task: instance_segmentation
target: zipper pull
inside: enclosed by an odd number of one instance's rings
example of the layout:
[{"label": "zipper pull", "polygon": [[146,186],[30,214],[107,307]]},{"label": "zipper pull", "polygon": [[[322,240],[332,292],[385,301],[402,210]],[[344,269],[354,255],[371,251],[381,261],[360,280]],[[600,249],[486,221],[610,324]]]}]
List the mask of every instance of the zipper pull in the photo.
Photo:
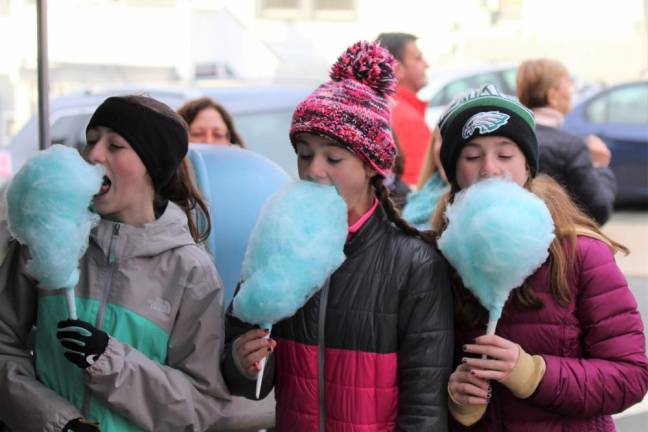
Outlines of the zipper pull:
[{"label": "zipper pull", "polygon": [[110,242],[108,261],[109,264],[114,264],[116,261],[116,257],[114,253],[114,243],[115,237],[119,236],[120,227],[121,225],[117,223],[113,225],[111,241]]}]

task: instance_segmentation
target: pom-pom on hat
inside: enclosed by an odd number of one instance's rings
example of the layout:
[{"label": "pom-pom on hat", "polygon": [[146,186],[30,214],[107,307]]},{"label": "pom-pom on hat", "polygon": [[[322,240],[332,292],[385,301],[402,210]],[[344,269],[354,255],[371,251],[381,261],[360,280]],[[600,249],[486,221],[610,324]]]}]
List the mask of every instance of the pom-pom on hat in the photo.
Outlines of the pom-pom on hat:
[{"label": "pom-pom on hat", "polygon": [[440,157],[449,182],[455,181],[456,173],[456,164],[462,149],[472,139],[479,136],[504,136],[515,142],[524,154],[532,176],[538,172],[538,144],[535,132],[535,122],[532,112],[514,99],[504,95],[494,86],[490,84],[484,86],[480,89],[472,89],[451,103],[449,107],[438,122],[443,139]]},{"label": "pom-pom on hat", "polygon": [[374,42],[360,41],[348,48],[338,59],[331,69],[329,74],[332,80],[323,84],[298,105],[293,115],[290,133],[291,143],[295,146],[298,134],[307,133],[329,137],[366,161],[381,174],[385,174],[393,165],[396,150],[390,124],[391,120],[391,111],[389,97],[395,92],[396,82],[394,70],[395,60],[389,52]]}]

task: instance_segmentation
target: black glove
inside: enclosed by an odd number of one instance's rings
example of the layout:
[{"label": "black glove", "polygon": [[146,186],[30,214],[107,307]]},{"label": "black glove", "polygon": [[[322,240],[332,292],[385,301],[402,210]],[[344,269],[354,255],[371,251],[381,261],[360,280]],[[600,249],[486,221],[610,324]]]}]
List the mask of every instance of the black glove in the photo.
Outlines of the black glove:
[{"label": "black glove", "polygon": [[62,432],[100,432],[99,424],[95,422],[82,418],[78,418],[72,420],[67,423]]},{"label": "black glove", "polygon": [[84,369],[93,364],[105,350],[107,346],[109,337],[107,333],[82,320],[65,320],[58,323],[59,330],[56,335],[65,351],[64,356],[71,362]]}]

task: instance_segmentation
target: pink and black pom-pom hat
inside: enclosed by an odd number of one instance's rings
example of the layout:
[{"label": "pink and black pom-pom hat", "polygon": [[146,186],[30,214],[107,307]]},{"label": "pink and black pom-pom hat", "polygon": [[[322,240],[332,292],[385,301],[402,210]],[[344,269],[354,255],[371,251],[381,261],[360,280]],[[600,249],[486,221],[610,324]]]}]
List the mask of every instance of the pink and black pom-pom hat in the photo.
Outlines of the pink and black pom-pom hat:
[{"label": "pink and black pom-pom hat", "polygon": [[396,84],[394,69],[395,60],[389,52],[374,42],[361,41],[354,44],[343,53],[332,67],[329,74],[332,80],[325,83],[319,87],[297,106],[293,114],[290,132],[290,139],[294,148],[298,134],[307,133],[328,137],[366,161],[383,176],[393,165],[396,150],[391,128],[391,107],[389,97],[395,92]]}]

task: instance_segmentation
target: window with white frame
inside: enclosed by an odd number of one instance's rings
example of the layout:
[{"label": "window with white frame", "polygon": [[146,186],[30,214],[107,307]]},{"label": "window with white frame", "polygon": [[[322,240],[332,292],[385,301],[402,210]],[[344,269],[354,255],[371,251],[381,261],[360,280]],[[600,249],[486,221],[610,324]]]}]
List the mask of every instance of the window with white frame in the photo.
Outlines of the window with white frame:
[{"label": "window with white frame", "polygon": [[257,0],[259,16],[266,19],[299,20],[348,20],[356,18],[356,0]]},{"label": "window with white frame", "polygon": [[139,7],[172,7],[176,5],[176,0],[113,0],[113,2],[119,5]]}]

